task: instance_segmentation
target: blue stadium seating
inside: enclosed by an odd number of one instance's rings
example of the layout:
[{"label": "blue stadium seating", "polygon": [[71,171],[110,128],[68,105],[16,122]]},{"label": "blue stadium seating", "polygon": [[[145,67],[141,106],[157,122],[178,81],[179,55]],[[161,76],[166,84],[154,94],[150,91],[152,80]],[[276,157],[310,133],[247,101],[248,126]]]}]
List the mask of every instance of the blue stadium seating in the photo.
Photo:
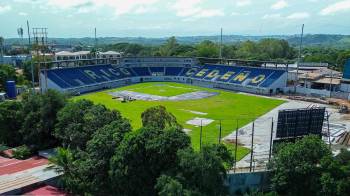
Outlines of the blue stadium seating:
[{"label": "blue stadium seating", "polygon": [[183,68],[181,67],[166,67],[165,70],[165,75],[168,76],[179,76],[180,74],[183,70]]},{"label": "blue stadium seating", "polygon": [[133,67],[132,69],[137,75],[138,76],[151,76],[151,74],[148,68],[149,67]]},{"label": "blue stadium seating", "polygon": [[153,72],[164,72],[165,68],[163,67],[150,67],[150,71]]},{"label": "blue stadium seating", "polygon": [[186,67],[133,67],[129,68],[121,67],[114,67],[111,65],[102,65],[78,67],[72,68],[52,69],[47,71],[47,75],[49,79],[63,89],[97,84],[110,81],[114,81],[135,76],[150,76],[155,75],[176,76],[180,76],[209,81],[231,83],[244,86],[253,86],[259,88],[268,88],[286,72],[282,70],[237,66],[215,65],[208,65],[210,64],[199,67],[194,67],[190,68]]},{"label": "blue stadium seating", "polygon": [[260,84],[260,87],[268,87],[275,81],[283,75],[286,72],[282,70],[275,70],[273,74],[264,81],[264,82]]}]

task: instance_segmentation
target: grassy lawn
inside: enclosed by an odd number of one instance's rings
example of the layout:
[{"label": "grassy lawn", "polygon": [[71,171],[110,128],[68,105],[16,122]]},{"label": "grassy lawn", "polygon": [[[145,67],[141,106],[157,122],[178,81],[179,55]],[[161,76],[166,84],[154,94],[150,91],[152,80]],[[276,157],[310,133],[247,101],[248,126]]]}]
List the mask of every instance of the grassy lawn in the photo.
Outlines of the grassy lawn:
[{"label": "grassy lawn", "polygon": [[[237,123],[239,117],[238,126],[241,127],[247,124],[256,118],[266,113],[272,109],[283,103],[283,101],[241,94],[219,90],[167,82],[154,82],[150,83],[142,83],[110,90],[87,94],[72,98],[75,100],[84,99],[88,99],[97,104],[102,104],[111,109],[119,110],[126,118],[130,119],[134,129],[141,128],[141,113],[151,106],[162,105],[166,107],[168,111],[174,114],[179,122],[187,129],[191,130],[189,133],[194,148],[199,150],[200,136],[200,129],[199,127],[186,124],[187,121],[196,117],[212,119],[215,121],[203,128],[202,143],[217,143],[219,135],[219,124],[221,119],[223,137],[231,133],[236,129]],[[219,92],[219,95],[199,100],[173,101],[143,101],[139,100],[131,102],[123,103],[112,98],[108,93],[117,91],[118,90],[126,90],[164,96],[171,96],[196,91],[203,90],[211,92]],[[238,150],[238,159],[249,153],[249,149],[241,147]],[[230,149],[234,149],[233,144],[228,144]],[[195,112],[207,113],[206,115],[197,113]]]},{"label": "grassy lawn", "polygon": [[198,90],[196,88],[192,88],[192,86],[184,86],[180,84],[174,83],[159,83],[152,85],[148,85],[134,86],[130,89],[127,89],[136,92],[154,95],[163,96],[169,97],[183,94],[193,92]]}]

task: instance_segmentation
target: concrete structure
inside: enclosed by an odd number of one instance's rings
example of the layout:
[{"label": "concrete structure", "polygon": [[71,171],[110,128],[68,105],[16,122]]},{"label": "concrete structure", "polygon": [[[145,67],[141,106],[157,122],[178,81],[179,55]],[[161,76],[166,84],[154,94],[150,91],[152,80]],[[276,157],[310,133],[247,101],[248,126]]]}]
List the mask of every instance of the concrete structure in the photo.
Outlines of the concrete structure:
[{"label": "concrete structure", "polygon": [[105,52],[98,52],[98,58],[120,58],[122,57],[122,53],[121,53],[114,51],[109,51]]},{"label": "concrete structure", "polygon": [[60,51],[56,53],[55,52],[54,59],[56,61],[75,60],[88,60],[98,58],[102,59],[109,58],[119,58],[123,55],[121,53],[113,51],[102,52],[98,52],[95,57],[90,51],[80,51],[76,52],[66,51]]},{"label": "concrete structure", "polygon": [[19,67],[23,65],[23,63],[29,60],[31,60],[31,55],[15,55],[11,56],[7,55],[8,56],[3,56],[2,59],[2,63],[5,64],[13,65],[15,67]]},{"label": "concrete structure", "polygon": [[90,51],[85,51],[73,52],[65,51],[61,51],[56,53],[55,52],[54,58],[56,61],[65,60],[80,60],[89,59],[93,58],[90,53]]}]

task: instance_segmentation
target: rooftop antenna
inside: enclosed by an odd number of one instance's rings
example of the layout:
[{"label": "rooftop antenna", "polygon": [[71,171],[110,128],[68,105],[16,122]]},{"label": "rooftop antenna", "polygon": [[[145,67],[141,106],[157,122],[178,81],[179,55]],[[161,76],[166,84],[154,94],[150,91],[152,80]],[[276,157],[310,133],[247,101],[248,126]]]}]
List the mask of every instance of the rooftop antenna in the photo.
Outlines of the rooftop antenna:
[{"label": "rooftop antenna", "polygon": [[[299,65],[301,61],[302,46],[303,42],[304,26],[304,24],[302,24],[301,34],[300,39],[299,47],[299,51],[297,63],[296,81],[294,84],[294,90],[295,92],[293,93],[296,93],[296,86],[299,81]],[[306,85],[305,83],[304,85]]]}]

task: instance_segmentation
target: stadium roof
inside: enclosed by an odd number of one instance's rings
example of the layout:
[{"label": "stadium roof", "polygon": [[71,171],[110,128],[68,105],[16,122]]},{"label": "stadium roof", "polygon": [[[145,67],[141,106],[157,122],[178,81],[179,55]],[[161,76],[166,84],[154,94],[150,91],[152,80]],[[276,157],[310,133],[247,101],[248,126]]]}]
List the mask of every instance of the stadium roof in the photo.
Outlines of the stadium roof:
[{"label": "stadium roof", "polygon": [[24,195],[39,196],[44,196],[42,195],[49,196],[66,196],[67,194],[63,191],[62,191],[55,187],[47,185],[44,186],[40,187],[39,187],[28,192],[24,193]]},{"label": "stadium roof", "polygon": [[109,51],[105,52],[100,52],[100,54],[105,55],[120,55],[121,53],[120,52],[112,51]]},{"label": "stadium roof", "polygon": [[0,156],[0,195],[4,194],[5,195],[16,193],[24,187],[30,186],[34,184],[41,183],[56,177],[60,175],[53,170],[52,169],[48,169],[50,165],[48,160],[37,156],[24,160],[11,159],[5,158]]},{"label": "stadium roof", "polygon": [[90,54],[90,51],[83,51],[73,52],[65,51],[62,51],[58,52],[54,55],[59,56],[75,56],[82,55],[86,55]]}]

